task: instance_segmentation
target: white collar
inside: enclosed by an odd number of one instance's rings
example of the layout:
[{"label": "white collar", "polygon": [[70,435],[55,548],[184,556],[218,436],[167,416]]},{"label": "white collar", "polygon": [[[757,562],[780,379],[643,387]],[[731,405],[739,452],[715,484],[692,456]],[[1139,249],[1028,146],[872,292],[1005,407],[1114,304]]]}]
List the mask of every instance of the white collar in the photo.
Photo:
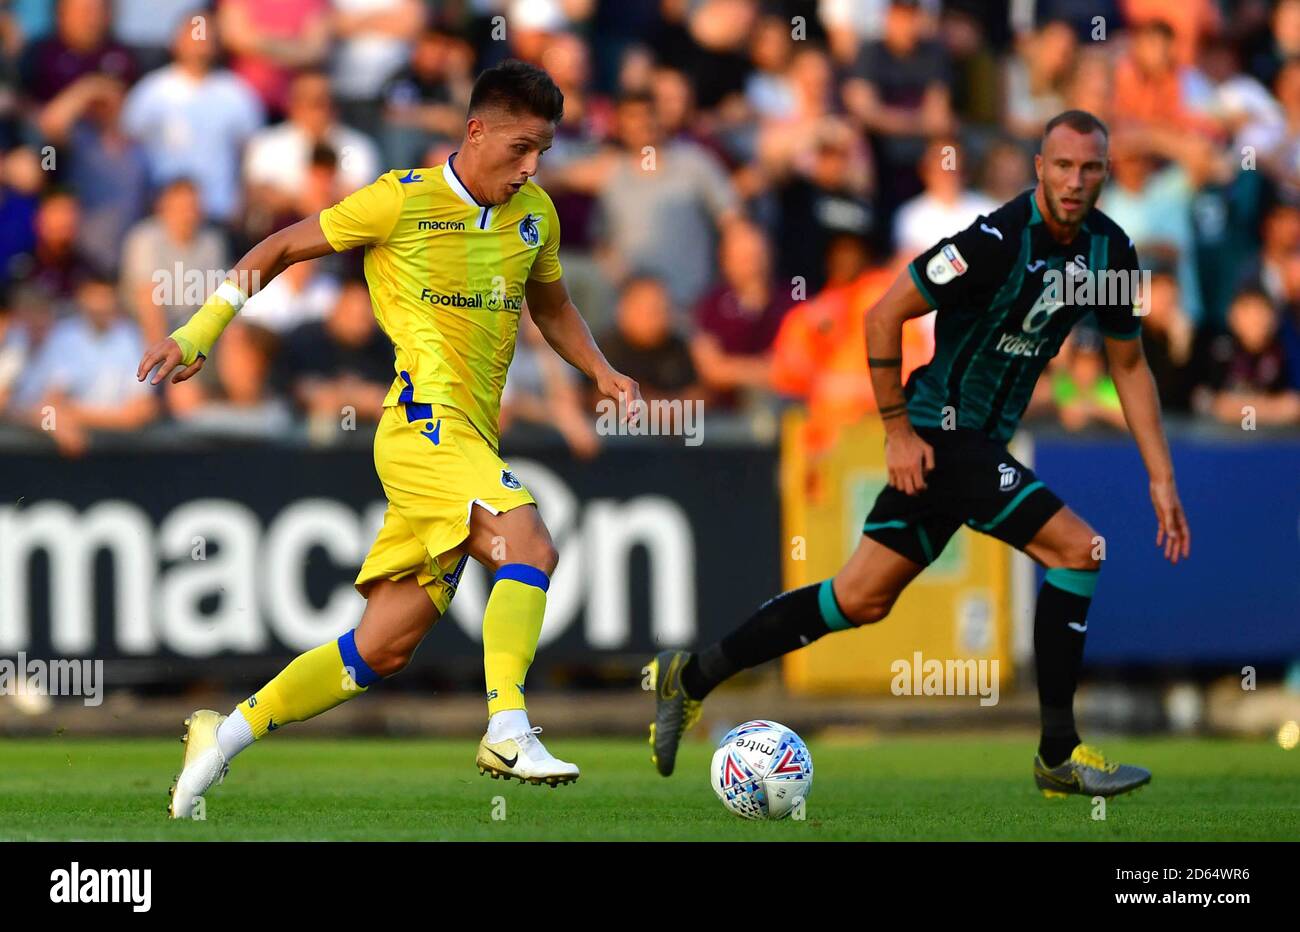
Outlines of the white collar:
[{"label": "white collar", "polygon": [[485,206],[478,203],[459,178],[452,165],[452,161],[456,153],[453,153],[443,165],[443,175],[444,179],[451,189],[469,206],[480,208]]},{"label": "white collar", "polygon": [[458,177],[452,165],[452,161],[456,153],[453,153],[444,164],[443,169],[444,179],[457,196],[468,205],[475,207],[480,212],[475,225],[480,230],[490,229],[495,217],[495,205],[481,205],[468,190]]}]

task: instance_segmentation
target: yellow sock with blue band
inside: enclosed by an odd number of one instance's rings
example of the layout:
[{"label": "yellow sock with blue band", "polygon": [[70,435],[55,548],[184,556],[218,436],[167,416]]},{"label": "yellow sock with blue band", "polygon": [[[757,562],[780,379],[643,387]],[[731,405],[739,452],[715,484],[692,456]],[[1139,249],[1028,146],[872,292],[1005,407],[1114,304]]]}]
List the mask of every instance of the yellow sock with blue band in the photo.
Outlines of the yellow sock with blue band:
[{"label": "yellow sock with blue band", "polygon": [[260,690],[238,706],[256,739],[288,723],[308,720],[360,694],[380,678],[362,659],[355,646],[355,631],[348,631],[336,640],[328,642],[300,655]]},{"label": "yellow sock with blue band", "polygon": [[525,677],[535,655],[544,616],[549,577],[538,568],[524,564],[506,564],[497,571],[485,611],[483,625],[484,668],[489,714],[526,708],[524,692]]}]

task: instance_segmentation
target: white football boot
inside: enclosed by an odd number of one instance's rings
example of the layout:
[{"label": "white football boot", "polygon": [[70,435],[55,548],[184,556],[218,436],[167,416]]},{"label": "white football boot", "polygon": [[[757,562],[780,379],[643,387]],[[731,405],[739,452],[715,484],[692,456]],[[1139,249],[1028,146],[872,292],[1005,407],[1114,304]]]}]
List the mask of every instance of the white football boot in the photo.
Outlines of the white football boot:
[{"label": "white football boot", "polygon": [[513,737],[490,744],[486,733],[480,743],[476,761],[480,774],[489,774],[494,778],[518,778],[520,782],[552,786],[575,782],[579,776],[579,768],[574,764],[559,760],[550,753],[536,736],[542,732],[542,728],[535,726]]},{"label": "white football boot", "polygon": [[217,729],[226,716],[210,710],[197,710],[184,720],[188,730],[181,740],[186,745],[181,771],[170,790],[169,817],[174,819],[197,818],[194,806],[195,800],[203,796],[211,786],[222,783],[230,767],[216,740]]}]

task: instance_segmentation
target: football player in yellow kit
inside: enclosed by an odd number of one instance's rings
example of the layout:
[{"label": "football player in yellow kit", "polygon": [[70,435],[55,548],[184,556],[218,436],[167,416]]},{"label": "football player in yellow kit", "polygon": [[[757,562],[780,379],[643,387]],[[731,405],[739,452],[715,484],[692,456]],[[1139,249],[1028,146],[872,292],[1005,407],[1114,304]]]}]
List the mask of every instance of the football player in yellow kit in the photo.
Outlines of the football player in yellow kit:
[{"label": "football player in yellow kit", "polygon": [[448,607],[466,560],[472,556],[495,574],[482,625],[489,722],[476,757],[480,772],[552,786],[577,780],[580,770],[546,751],[526,713],[523,684],[538,643],[549,581],[558,557],[532,497],[498,454],[498,408],[524,302],[549,344],[625,411],[640,399],[637,383],[610,367],[566,291],[558,258],[560,229],[553,203],[532,178],[561,118],[564,97],[544,70],[512,60],[482,73],[472,92],[463,144],[443,165],[389,172],[336,205],[268,237],[248,252],[191,321],[145,352],[137,377],[183,381],[199,371],[215,340],[253,291],[295,262],[364,246],[364,268],[376,317],[395,347],[395,375],[374,440],[375,464],[388,500],[383,525],[354,583],[368,603],[357,628],[294,659],[283,671],[227,715],[201,709],[186,719],[185,757],[168,805],[172,818],[190,817],[196,800],[227,773],[231,758],[273,729],[323,713],[404,667],[425,634]]}]

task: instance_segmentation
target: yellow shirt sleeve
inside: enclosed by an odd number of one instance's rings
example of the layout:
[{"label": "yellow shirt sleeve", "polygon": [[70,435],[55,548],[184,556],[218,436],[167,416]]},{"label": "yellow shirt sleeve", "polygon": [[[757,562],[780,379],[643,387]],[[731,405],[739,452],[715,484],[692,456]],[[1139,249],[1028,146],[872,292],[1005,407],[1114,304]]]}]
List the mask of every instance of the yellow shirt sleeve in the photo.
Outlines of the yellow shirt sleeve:
[{"label": "yellow shirt sleeve", "polygon": [[325,237],[336,252],[367,245],[374,245],[384,242],[394,229],[404,203],[404,191],[394,172],[387,172],[369,185],[359,189],[320,214],[320,224]]},{"label": "yellow shirt sleeve", "polygon": [[553,204],[548,195],[545,199],[544,213],[547,229],[547,239],[539,248],[538,254],[529,273],[529,280],[546,283],[555,281],[562,277],[562,268],[558,258],[561,234],[559,220]]}]

